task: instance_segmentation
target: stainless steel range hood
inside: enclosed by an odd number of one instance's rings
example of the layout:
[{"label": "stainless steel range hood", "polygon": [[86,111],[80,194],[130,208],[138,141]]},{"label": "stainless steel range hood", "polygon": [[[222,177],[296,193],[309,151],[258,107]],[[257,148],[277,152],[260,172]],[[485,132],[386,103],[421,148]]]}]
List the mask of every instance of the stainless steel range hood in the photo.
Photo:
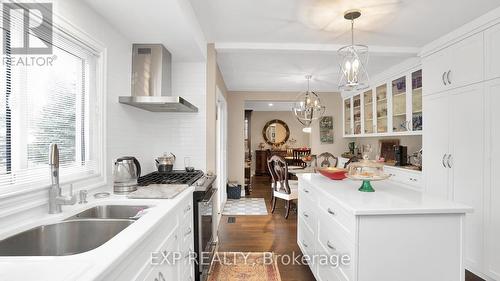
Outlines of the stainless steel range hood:
[{"label": "stainless steel range hood", "polygon": [[161,44],[133,44],[132,65],[132,96],[120,96],[118,102],[153,112],[198,112],[198,108],[183,98],[178,96],[173,96],[171,88],[171,53]]}]

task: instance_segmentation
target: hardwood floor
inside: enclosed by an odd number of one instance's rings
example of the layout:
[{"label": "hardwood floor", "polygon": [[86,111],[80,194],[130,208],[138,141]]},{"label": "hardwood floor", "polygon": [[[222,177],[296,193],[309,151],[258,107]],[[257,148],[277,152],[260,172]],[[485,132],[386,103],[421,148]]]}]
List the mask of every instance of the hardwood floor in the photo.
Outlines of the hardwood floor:
[{"label": "hardwood floor", "polygon": [[[268,177],[252,177],[252,194],[248,197],[261,198],[265,198],[266,203],[269,213],[267,216],[236,216],[236,223],[228,223],[228,216],[223,216],[219,230],[219,252],[273,252],[277,254],[299,255],[301,252],[296,242],[297,226],[297,217],[295,212],[291,212],[288,219],[284,219],[284,200],[278,200],[274,214],[270,213],[270,202],[271,196],[270,183]],[[279,264],[280,273],[283,281],[315,281],[313,275],[308,266],[296,265],[286,265]],[[484,280],[467,271],[465,281],[482,281]]]},{"label": "hardwood floor", "polygon": [[[269,215],[265,216],[237,216],[235,224],[228,223],[228,216],[223,216],[219,230],[219,241],[220,239],[219,251],[224,252],[273,252],[277,254],[299,255],[301,252],[296,242],[297,224],[297,217],[295,212],[291,212],[288,219],[284,219],[284,200],[278,200],[274,214],[270,213],[270,202],[271,196],[270,183],[268,177],[254,177],[252,180],[252,194],[248,197],[261,198],[265,198],[266,204],[268,209]],[[279,270],[283,281],[313,281],[315,280],[308,266],[296,265],[289,265],[285,266],[279,263]]]}]

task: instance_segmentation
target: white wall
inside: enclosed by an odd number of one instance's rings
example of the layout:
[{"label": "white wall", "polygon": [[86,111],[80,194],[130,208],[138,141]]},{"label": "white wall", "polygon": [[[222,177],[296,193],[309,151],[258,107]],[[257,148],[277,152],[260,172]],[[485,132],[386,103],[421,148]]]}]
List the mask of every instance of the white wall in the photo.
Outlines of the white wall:
[{"label": "white wall", "polygon": [[342,124],[343,120],[342,111],[342,98],[340,93],[319,93],[322,104],[326,106],[326,111],[324,116],[333,116],[334,138],[334,144],[322,144],[320,140],[319,124],[318,121],[314,122],[311,127],[312,128],[311,135],[311,153],[318,155],[324,152],[329,152],[338,157],[344,152],[348,150],[348,143],[353,140],[344,138],[343,137],[343,128]]},{"label": "white wall", "polygon": [[[106,47],[107,53],[106,90],[106,161],[107,183],[112,184],[111,172],[113,160],[120,156],[129,155],[136,156],[143,165],[145,174],[153,170],[153,158],[168,150],[174,153],[179,157],[175,168],[183,168],[183,156],[192,156],[192,164],[199,169],[205,169],[206,164],[205,147],[205,97],[206,87],[205,78],[206,66],[205,62],[195,63],[177,63],[173,65],[173,92],[186,98],[201,110],[197,113],[151,113],[118,103],[118,96],[125,95],[130,95],[131,49],[132,42],[115,29],[102,17],[80,0],[54,0],[54,12],[83,32]],[[0,197],[0,229],[7,229],[21,221],[46,214],[48,199],[48,189],[40,189],[32,192],[12,197]],[[86,187],[75,185],[75,189]],[[64,187],[63,193],[67,193],[67,187]]]},{"label": "white wall", "polygon": [[[118,157],[128,155],[136,156],[143,166],[144,174],[155,170],[154,159],[165,152],[173,152],[177,157],[174,169],[184,169],[184,157],[191,156],[191,163],[195,168],[205,170],[206,163],[205,158],[205,87],[205,63],[175,63],[173,67],[172,82],[174,95],[180,95],[199,108],[199,113],[153,113],[118,103],[118,96],[125,94],[118,92],[108,94],[108,160],[110,169],[113,161]],[[127,94],[131,93],[128,89]]]},{"label": "white wall", "polygon": [[253,153],[257,150],[259,145],[261,142],[265,144],[267,149],[272,147],[266,143],[262,135],[262,131],[266,123],[271,120],[278,119],[284,121],[288,126],[290,130],[290,134],[289,139],[294,139],[297,141],[293,147],[310,147],[310,141],[309,136],[311,135],[302,131],[304,126],[298,122],[295,116],[291,111],[287,112],[283,111],[253,111],[251,117],[251,148]]}]

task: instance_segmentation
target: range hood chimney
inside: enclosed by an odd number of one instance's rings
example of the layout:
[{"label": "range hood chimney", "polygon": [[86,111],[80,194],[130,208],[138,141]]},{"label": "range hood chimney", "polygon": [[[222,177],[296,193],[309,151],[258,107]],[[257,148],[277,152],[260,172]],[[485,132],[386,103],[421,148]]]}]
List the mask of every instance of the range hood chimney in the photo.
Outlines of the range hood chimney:
[{"label": "range hood chimney", "polygon": [[119,102],[125,104],[153,112],[198,112],[198,108],[181,97],[172,95],[171,83],[171,53],[161,44],[133,44],[132,63],[132,96],[119,96]]}]

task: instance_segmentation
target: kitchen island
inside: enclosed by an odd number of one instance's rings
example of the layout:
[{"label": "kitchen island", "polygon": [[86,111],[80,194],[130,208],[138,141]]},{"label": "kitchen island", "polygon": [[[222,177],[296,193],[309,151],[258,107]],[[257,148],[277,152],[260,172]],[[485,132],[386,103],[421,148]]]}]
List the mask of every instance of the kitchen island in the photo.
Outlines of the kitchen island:
[{"label": "kitchen island", "polygon": [[[463,233],[463,226],[466,213],[473,210],[467,206],[425,195],[413,189],[388,181],[374,182],[375,193],[358,192],[361,182],[349,180],[333,181],[319,174],[299,174],[298,224],[298,244],[304,254],[310,258],[309,265],[317,280],[327,281],[442,281],[446,280],[453,281],[464,280],[463,249],[464,240]],[[337,261],[345,261],[332,263],[332,257]],[[325,257],[329,257],[329,262],[324,262]]]}]

